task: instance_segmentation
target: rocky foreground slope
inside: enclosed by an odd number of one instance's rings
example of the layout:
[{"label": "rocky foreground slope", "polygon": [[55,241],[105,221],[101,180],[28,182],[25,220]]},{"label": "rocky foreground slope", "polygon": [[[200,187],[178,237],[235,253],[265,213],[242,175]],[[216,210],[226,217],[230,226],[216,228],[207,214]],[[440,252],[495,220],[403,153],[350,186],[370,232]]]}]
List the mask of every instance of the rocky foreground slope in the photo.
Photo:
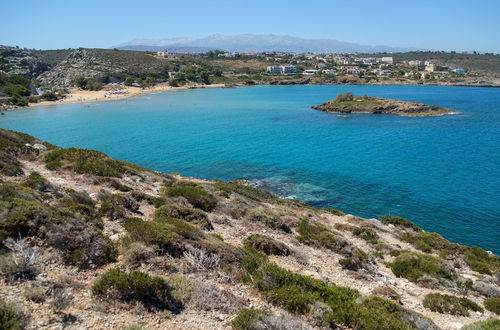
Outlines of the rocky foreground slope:
[{"label": "rocky foreground slope", "polygon": [[361,96],[355,96],[351,93],[340,94],[333,100],[324,103],[320,105],[312,106],[313,109],[331,113],[349,114],[354,113],[385,114],[389,114],[412,117],[435,116],[454,113],[451,110],[443,107],[428,105],[421,103],[404,101],[400,100],[377,97]]},{"label": "rocky foreground slope", "polygon": [[122,328],[181,329],[458,329],[478,321],[467,329],[495,329],[500,325],[495,313],[500,313],[500,258],[477,247],[467,247],[451,243],[434,233],[428,233],[407,220],[393,216],[376,219],[364,219],[332,209],[318,210],[296,201],[282,199],[241,182],[206,181],[154,172],[132,164],[112,159],[99,152],[73,148],[61,149],[27,135],[0,129],[0,328],[22,329],[65,328],[73,329]]}]

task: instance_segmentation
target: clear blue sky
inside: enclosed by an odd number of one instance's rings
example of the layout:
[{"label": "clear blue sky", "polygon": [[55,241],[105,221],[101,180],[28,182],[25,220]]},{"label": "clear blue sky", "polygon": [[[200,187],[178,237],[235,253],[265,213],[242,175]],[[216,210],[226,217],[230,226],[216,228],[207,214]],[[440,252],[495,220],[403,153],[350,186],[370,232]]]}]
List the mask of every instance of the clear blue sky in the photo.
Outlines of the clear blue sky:
[{"label": "clear blue sky", "polygon": [[41,49],[88,47],[109,47],[137,38],[202,37],[214,33],[227,34],[247,33],[262,34],[284,34],[308,38],[328,38],[370,45],[409,46],[427,49],[446,50],[475,50],[500,53],[500,0],[421,0],[409,1],[383,0],[377,1],[354,0],[311,0],[307,1],[255,0],[238,1],[214,0],[199,1],[193,0],[160,1],[142,0],[59,1],[51,0],[2,0],[0,6],[2,12],[0,22],[0,44]]}]

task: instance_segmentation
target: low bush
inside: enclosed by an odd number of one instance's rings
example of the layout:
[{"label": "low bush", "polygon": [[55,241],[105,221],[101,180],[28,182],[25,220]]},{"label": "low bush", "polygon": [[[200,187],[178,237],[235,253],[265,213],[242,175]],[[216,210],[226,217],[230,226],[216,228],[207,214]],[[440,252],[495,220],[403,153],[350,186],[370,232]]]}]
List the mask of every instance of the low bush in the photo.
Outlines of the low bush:
[{"label": "low bush", "polygon": [[429,253],[436,252],[443,256],[451,255],[460,252],[462,247],[457,244],[451,243],[438,234],[436,233],[423,232],[411,233],[405,232],[400,235],[400,237],[402,240],[410,243],[416,248],[424,252]]},{"label": "low bush", "polygon": [[496,272],[500,271],[500,257],[489,253],[482,249],[478,247],[468,247],[464,253],[464,260],[471,269],[480,273],[490,275]]},{"label": "low bush", "polygon": [[300,222],[298,230],[299,234],[297,238],[301,243],[317,247],[324,247],[347,257],[351,257],[355,255],[358,250],[352,246],[345,240],[335,235],[325,226],[319,223],[311,222],[305,219]]},{"label": "low bush", "polygon": [[245,308],[240,311],[236,317],[231,323],[232,328],[236,330],[255,330],[255,323],[261,318],[271,315],[271,313],[267,311],[251,308]]},{"label": "low bush", "polygon": [[371,228],[361,227],[344,224],[335,224],[336,229],[349,231],[355,236],[359,237],[364,240],[373,244],[377,244],[378,242],[379,237],[377,233],[372,229]]},{"label": "low bush", "polygon": [[267,255],[274,255],[287,256],[291,254],[291,250],[289,249],[287,245],[274,239],[270,237],[259,234],[252,234],[246,238],[243,242],[244,246],[253,248],[258,251],[265,253]]},{"label": "low bush", "polygon": [[105,273],[92,285],[92,291],[93,295],[102,297],[118,299],[125,302],[130,302],[137,301],[141,303],[150,310],[162,310],[167,309],[175,311],[181,307],[180,303],[172,298],[171,293],[171,288],[164,279],[158,277],[154,277],[142,272],[136,271],[127,272],[123,271],[118,268],[112,268]]},{"label": "low bush", "polygon": [[431,255],[411,252],[403,252],[393,260],[395,261],[388,264],[394,274],[399,277],[403,277],[413,282],[417,282],[422,276],[426,275],[436,279],[452,279],[452,274],[441,265],[442,262],[440,258]]},{"label": "low bush", "polygon": [[495,330],[500,329],[500,320],[492,318],[484,321],[478,321],[471,324],[465,326],[460,329],[462,330]]},{"label": "low bush", "polygon": [[26,321],[25,316],[21,313],[17,307],[2,300],[0,300],[0,329],[19,330],[24,329]]},{"label": "low bush", "polygon": [[363,251],[358,248],[355,253],[348,257],[340,259],[339,262],[343,269],[354,271],[364,270],[371,271],[373,267],[371,263],[370,257]]},{"label": "low bush", "polygon": [[47,297],[48,294],[46,289],[41,287],[33,286],[25,286],[23,289],[23,296],[28,300],[32,301],[36,303],[41,303],[45,301]]},{"label": "low bush", "polygon": [[247,211],[245,216],[248,221],[260,223],[268,227],[273,229],[282,231],[286,233],[291,233],[291,230],[288,224],[278,216],[271,211],[260,207],[256,208],[253,208]]},{"label": "low bush", "polygon": [[62,168],[72,170],[80,174],[88,174],[105,177],[122,177],[125,173],[138,174],[145,169],[135,165],[122,161],[112,159],[105,154],[99,151],[74,148],[69,148],[67,149],[59,149],[51,151],[45,154],[44,158],[47,168],[52,169],[57,169]]},{"label": "low bush", "polygon": [[484,307],[488,310],[498,315],[500,315],[500,297],[493,297],[485,299],[484,303]]},{"label": "low bush", "polygon": [[[404,309],[398,305],[382,298],[372,297],[361,299],[358,291],[348,288],[329,285],[322,281],[288,271],[281,268],[274,264],[269,263],[265,255],[247,249],[247,256],[243,259],[242,266],[248,275],[243,279],[252,283],[271,302],[281,306],[291,313],[304,315],[311,312],[311,306],[319,302],[327,305],[331,310],[324,315],[324,323],[333,327],[342,324],[357,329],[407,329],[416,327],[416,323],[425,324],[427,329],[437,329],[433,323],[413,312]],[[248,311],[246,321],[251,320],[252,313]]]},{"label": "low bush", "polygon": [[155,219],[166,218],[172,218],[181,219],[196,225],[202,229],[207,230],[213,230],[213,227],[205,213],[201,211],[196,209],[174,204],[166,204],[156,209],[153,216]]},{"label": "low bush", "polygon": [[423,230],[421,228],[412,222],[408,220],[398,216],[386,215],[387,216],[382,216],[380,219],[381,222],[385,224],[391,224],[397,227],[399,227],[407,229],[411,229],[418,232]]},{"label": "low bush", "polygon": [[63,257],[66,263],[77,266],[81,268],[91,268],[101,266],[116,260],[118,252],[112,241],[98,229],[82,222],[68,219],[65,223],[55,224],[51,225],[51,230],[47,234],[47,238],[46,242],[50,245],[55,247],[63,252]]},{"label": "low bush", "polygon": [[184,182],[173,182],[165,185],[165,192],[167,196],[172,197],[184,197],[192,205],[196,208],[198,208],[208,212],[213,210],[217,204],[217,199],[213,195],[194,183]]},{"label": "low bush", "polygon": [[426,295],[423,301],[423,306],[435,312],[460,316],[469,316],[469,310],[482,312],[482,308],[478,305],[472,301],[468,299],[463,297],[459,297],[443,294],[435,293],[431,293]]},{"label": "low bush", "polygon": [[124,255],[124,259],[125,263],[131,267],[138,267],[143,264],[147,262],[150,258],[154,257],[156,252],[154,248],[150,246],[146,246],[146,245],[140,242],[134,242],[127,246]]},{"label": "low bush", "polygon": [[198,310],[205,311],[216,311],[229,314],[233,314],[237,312],[246,305],[245,301],[241,298],[237,297],[227,290],[221,289],[214,285],[209,283],[196,285],[191,293],[190,300],[191,305]]}]

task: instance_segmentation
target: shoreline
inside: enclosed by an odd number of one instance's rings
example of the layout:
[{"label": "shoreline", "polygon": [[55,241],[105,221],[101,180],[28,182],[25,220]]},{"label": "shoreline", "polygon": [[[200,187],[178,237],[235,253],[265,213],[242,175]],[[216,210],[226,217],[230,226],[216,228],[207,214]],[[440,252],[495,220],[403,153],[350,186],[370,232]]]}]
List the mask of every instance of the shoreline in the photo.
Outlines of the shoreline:
[{"label": "shoreline", "polygon": [[109,94],[110,89],[105,89],[98,91],[89,91],[76,88],[72,88],[68,94],[62,99],[55,101],[43,101],[35,103],[29,103],[28,107],[21,107],[17,109],[41,106],[51,106],[67,104],[96,102],[109,101],[123,99],[151,93],[160,92],[192,89],[205,88],[221,88],[225,86],[224,84],[214,84],[208,85],[196,84],[178,87],[174,87],[170,86],[166,83],[163,83],[147,88],[128,86],[124,86],[119,90],[126,90],[128,93],[118,94]]},{"label": "shoreline", "polygon": [[[231,85],[223,83],[219,83],[207,85],[203,84],[194,84],[177,87],[173,87],[165,83],[161,83],[154,86],[146,88],[130,86],[124,86],[119,90],[126,90],[128,93],[120,94],[108,94],[112,90],[116,90],[117,88],[112,89],[108,88],[97,91],[90,91],[77,88],[71,88],[69,93],[62,99],[55,101],[43,101],[35,103],[30,103],[25,107],[15,107],[0,111],[10,111],[19,109],[43,106],[52,106],[68,104],[99,102],[116,100],[130,98],[136,96],[160,92],[205,88],[230,88],[260,86],[272,86],[272,84],[261,84],[249,85],[242,83]],[[458,87],[500,88],[500,85],[470,85],[448,84],[383,84],[303,84],[300,86],[315,86],[319,85],[332,86],[418,86],[435,86]],[[281,86],[289,86],[287,83]]]}]

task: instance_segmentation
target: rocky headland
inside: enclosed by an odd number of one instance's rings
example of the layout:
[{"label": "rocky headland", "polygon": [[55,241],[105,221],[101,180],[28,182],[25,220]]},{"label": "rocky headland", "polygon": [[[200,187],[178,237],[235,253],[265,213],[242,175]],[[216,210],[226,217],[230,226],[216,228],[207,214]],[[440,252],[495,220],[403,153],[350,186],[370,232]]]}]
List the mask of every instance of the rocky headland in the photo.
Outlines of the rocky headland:
[{"label": "rocky headland", "polygon": [[313,109],[331,113],[347,114],[356,113],[381,114],[389,114],[412,117],[436,116],[455,113],[451,110],[443,107],[428,105],[421,103],[376,97],[362,96],[354,96],[351,92],[346,93],[338,94],[335,99],[319,105],[312,106]]}]

